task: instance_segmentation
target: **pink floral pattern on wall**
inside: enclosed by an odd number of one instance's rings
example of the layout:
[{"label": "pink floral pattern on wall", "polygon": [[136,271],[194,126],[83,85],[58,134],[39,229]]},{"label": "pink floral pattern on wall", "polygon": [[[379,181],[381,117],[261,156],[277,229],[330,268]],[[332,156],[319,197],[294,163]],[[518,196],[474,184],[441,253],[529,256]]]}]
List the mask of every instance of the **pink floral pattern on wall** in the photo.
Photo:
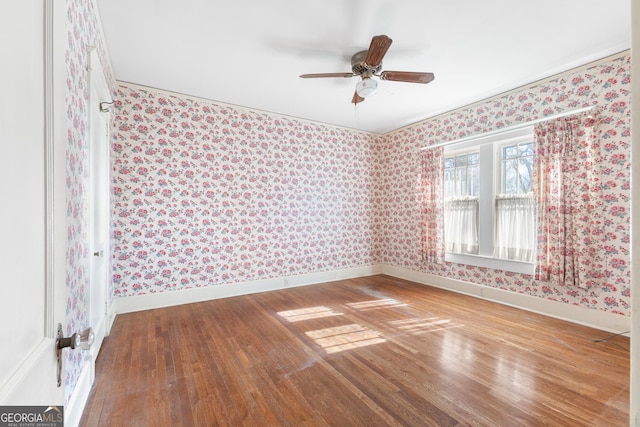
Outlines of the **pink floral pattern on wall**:
[{"label": "pink floral pattern on wall", "polygon": [[[624,55],[561,77],[381,136],[242,109],[122,84],[117,87],[113,140],[113,176],[114,296],[125,296],[381,264],[401,267],[625,315],[630,315],[629,203],[630,191],[630,56]],[[426,145],[501,128],[584,106],[599,105],[604,119],[603,143],[606,158],[602,165],[605,212],[599,255],[607,262],[599,285],[586,290],[559,287],[533,280],[529,276],[467,266],[427,264],[422,260],[419,181],[420,161],[418,150]],[[66,51],[67,159],[67,292],[66,335],[87,327],[88,257],[88,127],[86,57],[88,46],[96,46],[109,82],[114,80],[100,33],[97,14],[90,0],[66,0],[67,47]],[[84,361],[82,352],[66,352],[65,401],[73,394]]]},{"label": "pink floral pattern on wall", "polygon": [[[376,262],[544,298],[630,316],[630,56],[623,55],[542,83],[395,131],[385,135],[373,172],[374,176],[375,243],[374,258]],[[426,264],[421,257],[421,215],[418,197],[420,166],[419,150],[428,145],[486,132],[554,115],[558,113],[595,105],[601,109],[603,158],[601,166],[603,197],[597,202],[606,208],[598,243],[599,256],[605,263],[595,286],[585,289],[558,286],[533,280],[531,276],[456,264]]]},{"label": "pink floral pattern on wall", "polygon": [[[625,315],[630,315],[629,227],[630,115],[630,58],[626,54],[537,85],[383,135],[375,135],[292,119],[124,84],[118,85],[113,147],[114,235],[115,253],[114,294],[120,297],[380,264],[406,268],[544,298]],[[421,250],[420,148],[433,143],[481,133],[596,104],[601,109],[605,160],[602,165],[604,197],[602,201],[607,207],[599,248],[606,265],[597,285],[585,291],[534,281],[530,276],[464,265],[424,263]]]},{"label": "pink floral pattern on wall", "polygon": [[113,136],[114,248],[114,294],[118,297],[225,284],[366,266],[373,264],[371,225],[372,214],[370,166],[373,160],[370,134],[277,116],[119,83],[117,88]]},{"label": "pink floral pattern on wall", "polygon": [[[113,82],[110,62],[105,54],[104,43],[99,34],[97,17],[98,13],[93,8],[94,3],[89,0],[66,0],[66,19],[67,41],[65,62],[66,70],[66,84],[65,103],[67,107],[66,185],[67,212],[66,295],[66,337],[89,326],[88,311],[89,269],[88,226],[87,210],[88,206],[89,154],[88,113],[87,104],[88,100],[87,53],[90,46],[97,49],[108,82]],[[66,357],[65,378],[65,398],[67,403],[75,388],[84,362],[85,352],[64,352]]]}]

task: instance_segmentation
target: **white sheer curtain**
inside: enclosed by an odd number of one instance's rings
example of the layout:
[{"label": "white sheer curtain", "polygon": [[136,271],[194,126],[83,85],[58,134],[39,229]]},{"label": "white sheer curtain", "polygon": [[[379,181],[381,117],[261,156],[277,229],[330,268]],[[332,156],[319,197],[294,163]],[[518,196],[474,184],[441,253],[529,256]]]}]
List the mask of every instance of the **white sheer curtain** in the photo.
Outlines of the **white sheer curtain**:
[{"label": "white sheer curtain", "polygon": [[535,202],[533,194],[509,194],[496,197],[495,222],[494,257],[518,261],[533,262],[536,244]]},{"label": "white sheer curtain", "polygon": [[446,199],[444,203],[445,252],[465,254],[478,254],[478,211],[479,203],[477,197],[466,196]]}]

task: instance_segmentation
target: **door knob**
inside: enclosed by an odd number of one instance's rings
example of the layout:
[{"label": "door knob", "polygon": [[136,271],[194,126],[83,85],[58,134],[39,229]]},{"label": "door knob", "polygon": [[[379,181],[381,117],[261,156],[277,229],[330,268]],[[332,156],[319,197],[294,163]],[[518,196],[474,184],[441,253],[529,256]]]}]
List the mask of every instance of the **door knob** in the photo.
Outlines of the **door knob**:
[{"label": "door knob", "polygon": [[70,337],[63,337],[62,326],[59,322],[58,326],[56,342],[57,368],[57,386],[61,387],[62,365],[62,349],[66,348],[88,350],[94,342],[94,333],[91,327],[87,328],[79,333],[75,333]]}]

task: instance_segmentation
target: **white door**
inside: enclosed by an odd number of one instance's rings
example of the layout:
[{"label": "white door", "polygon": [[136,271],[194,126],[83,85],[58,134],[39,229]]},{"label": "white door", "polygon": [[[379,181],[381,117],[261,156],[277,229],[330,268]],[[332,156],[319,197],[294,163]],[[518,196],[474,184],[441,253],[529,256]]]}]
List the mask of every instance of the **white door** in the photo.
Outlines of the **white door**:
[{"label": "white door", "polygon": [[[0,340],[3,344],[0,354],[0,405],[64,405],[64,389],[57,386],[56,373],[55,338],[58,322],[65,322],[64,302],[65,282],[64,278],[65,254],[64,237],[59,240],[58,235],[64,236],[64,178],[58,179],[52,165],[60,160],[64,166],[64,141],[58,146],[53,123],[53,83],[44,77],[53,75],[44,68],[54,67],[53,60],[44,53],[52,51],[51,44],[54,31],[52,25],[44,26],[44,22],[53,24],[53,3],[39,0],[10,0],[3,4],[3,11],[0,15],[0,50],[3,60],[0,69],[0,199],[0,316],[1,321]],[[54,217],[55,210],[62,210],[62,218]]]},{"label": "white door", "polygon": [[109,148],[109,121],[108,104],[111,100],[105,78],[97,54],[93,48],[89,53],[89,79],[90,93],[89,100],[90,130],[90,168],[89,172],[90,186],[90,247],[91,253],[90,270],[89,313],[90,325],[94,328],[95,340],[91,349],[92,355],[92,381],[94,374],[95,362],[103,340],[108,331],[107,313],[109,261],[109,220],[110,216],[109,183],[109,171],[110,165]]}]

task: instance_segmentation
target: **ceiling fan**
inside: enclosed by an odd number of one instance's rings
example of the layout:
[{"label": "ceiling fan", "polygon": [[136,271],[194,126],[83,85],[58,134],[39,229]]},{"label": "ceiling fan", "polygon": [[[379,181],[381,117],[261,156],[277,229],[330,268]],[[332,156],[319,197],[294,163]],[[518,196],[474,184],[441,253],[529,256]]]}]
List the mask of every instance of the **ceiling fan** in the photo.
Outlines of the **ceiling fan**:
[{"label": "ceiling fan", "polygon": [[348,78],[356,76],[361,77],[361,80],[357,83],[355,92],[351,102],[357,104],[363,101],[367,97],[373,95],[377,89],[378,82],[371,78],[374,76],[378,77],[382,80],[427,84],[434,79],[434,74],[427,72],[391,71],[380,71],[382,67],[382,60],[392,43],[392,39],[385,35],[379,35],[372,38],[369,50],[359,51],[351,57],[352,72],[338,73],[324,73],[304,74],[299,76],[302,78],[332,78],[339,77]]}]

